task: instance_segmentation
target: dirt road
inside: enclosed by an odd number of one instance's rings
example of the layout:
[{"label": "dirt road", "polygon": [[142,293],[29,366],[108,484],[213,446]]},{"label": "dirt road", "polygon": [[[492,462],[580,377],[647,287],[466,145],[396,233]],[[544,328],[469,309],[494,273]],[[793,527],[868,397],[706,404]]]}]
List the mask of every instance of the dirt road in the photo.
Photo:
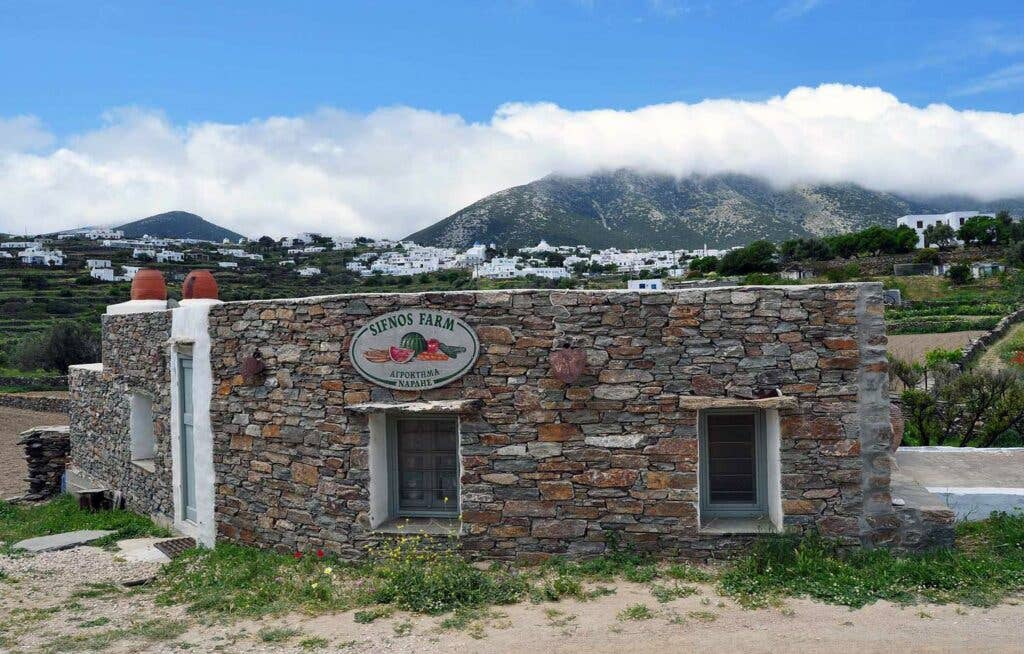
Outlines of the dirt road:
[{"label": "dirt road", "polygon": [[[153,564],[126,563],[114,554],[95,548],[78,549],[17,559],[0,557],[0,568],[18,583],[5,583],[0,598],[0,649],[11,651],[197,652],[521,652],[525,654],[584,652],[588,654],[676,652],[902,652],[1020,652],[1024,647],[1024,606],[1010,602],[993,608],[923,605],[901,607],[882,602],[856,611],[797,599],[768,609],[747,610],[716,594],[712,586],[700,585],[697,594],[660,604],[645,585],[614,582],[615,593],[587,602],[569,601],[496,607],[486,618],[443,629],[443,618],[396,613],[364,625],[355,622],[353,612],[312,617],[298,613],[255,621],[225,622],[187,613],[183,607],[157,606],[147,587],[130,591],[103,584],[152,575]],[[642,619],[630,619],[622,611],[641,604],[650,610]]]},{"label": "dirt road", "polygon": [[47,425],[68,425],[67,414],[39,412],[0,406],[0,498],[5,498],[20,494],[27,490],[25,482],[26,469],[23,447],[16,444],[21,432],[33,427]]}]

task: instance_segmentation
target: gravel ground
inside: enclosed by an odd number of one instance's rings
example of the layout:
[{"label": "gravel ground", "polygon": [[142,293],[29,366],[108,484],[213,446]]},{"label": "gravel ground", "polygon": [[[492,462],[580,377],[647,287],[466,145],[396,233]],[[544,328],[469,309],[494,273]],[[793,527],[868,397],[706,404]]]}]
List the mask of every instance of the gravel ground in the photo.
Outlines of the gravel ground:
[{"label": "gravel ground", "polygon": [[[99,651],[126,654],[136,652],[524,652],[644,653],[686,651],[713,652],[906,652],[1021,652],[1024,641],[1024,608],[1013,601],[990,609],[926,605],[899,607],[883,602],[856,611],[798,599],[770,609],[744,610],[703,584],[694,595],[659,605],[645,585],[615,582],[616,593],[588,602],[569,601],[496,607],[487,616],[457,630],[441,629],[442,618],[398,613],[367,624],[356,623],[352,612],[315,616],[292,614],[255,621],[221,622],[189,614],[181,607],[157,606],[152,588],[127,589],[102,585],[152,575],[158,564],[128,564],[114,553],[91,547],[82,548],[21,558],[0,557],[0,567],[9,577],[0,587],[0,650],[23,652]],[[622,620],[620,611],[639,602],[649,607],[653,616],[645,620]],[[266,643],[269,628],[280,640]]]},{"label": "gravel ground", "polygon": [[17,444],[20,433],[32,427],[48,425],[68,425],[68,418],[67,414],[38,412],[8,407],[0,407],[0,498],[6,498],[24,493],[28,489],[24,479],[27,474],[23,448]]}]

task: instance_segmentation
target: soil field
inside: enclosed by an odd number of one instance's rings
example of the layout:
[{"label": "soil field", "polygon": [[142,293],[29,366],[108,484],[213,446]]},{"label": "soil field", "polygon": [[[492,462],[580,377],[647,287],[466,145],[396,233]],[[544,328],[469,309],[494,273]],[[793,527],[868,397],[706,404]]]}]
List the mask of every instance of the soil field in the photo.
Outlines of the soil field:
[{"label": "soil field", "polygon": [[36,426],[59,425],[68,425],[68,418],[66,414],[40,412],[0,406],[0,498],[6,498],[24,493],[28,489],[25,481],[26,471],[23,448],[16,443],[21,432]]},{"label": "soil field", "polygon": [[969,331],[928,334],[916,334],[894,335],[888,337],[888,352],[894,356],[909,362],[924,363],[926,352],[937,348],[952,349],[960,349],[972,339],[979,337],[987,332],[974,330]]},{"label": "soil field", "polygon": [[1016,600],[986,609],[956,605],[897,606],[884,601],[856,610],[798,599],[760,610],[745,610],[707,584],[696,585],[693,595],[659,604],[646,585],[614,581],[614,593],[586,602],[566,601],[496,607],[462,624],[442,624],[446,616],[411,615],[398,612],[361,625],[351,612],[312,616],[296,613],[256,620],[213,620],[187,611],[181,606],[158,606],[149,584],[126,590],[119,582],[147,578],[155,572],[155,563],[129,563],[115,553],[89,546],[71,550],[17,558],[0,555],[0,568],[12,581],[0,595],[0,650],[32,652],[102,651],[110,654],[142,652],[460,652],[585,653],[726,652],[959,652],[1020,652],[1024,636],[1024,608]]}]

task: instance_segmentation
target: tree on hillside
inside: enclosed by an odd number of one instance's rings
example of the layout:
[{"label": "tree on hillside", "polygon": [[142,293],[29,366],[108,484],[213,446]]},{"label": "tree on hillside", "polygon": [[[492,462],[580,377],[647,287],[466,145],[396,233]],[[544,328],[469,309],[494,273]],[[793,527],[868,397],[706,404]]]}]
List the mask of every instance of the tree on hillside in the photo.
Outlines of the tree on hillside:
[{"label": "tree on hillside", "polygon": [[958,229],[958,237],[966,244],[975,243],[982,246],[995,244],[999,238],[999,230],[997,220],[989,216],[978,215],[967,219],[963,225]]},{"label": "tree on hillside", "polygon": [[834,251],[823,238],[811,238],[800,238],[784,241],[779,248],[780,261],[785,262],[815,260],[824,261],[834,258]]},{"label": "tree on hillside", "polygon": [[926,247],[933,245],[937,246],[940,250],[953,246],[956,234],[952,227],[944,223],[939,223],[925,228],[924,233],[924,242]]},{"label": "tree on hillside", "polygon": [[746,274],[760,272],[768,273],[777,271],[778,267],[775,259],[776,249],[773,243],[765,240],[759,240],[739,249],[728,252],[720,261],[718,270],[721,274],[728,275]]},{"label": "tree on hillside", "polygon": [[901,397],[907,420],[908,442],[921,445],[945,445],[983,447],[1006,445],[1021,446],[1024,426],[1024,378],[1017,372],[981,370],[943,376],[931,391],[911,389],[904,392]]},{"label": "tree on hillside", "polygon": [[705,257],[696,257],[689,262],[689,269],[703,274],[714,272],[718,269],[719,259],[714,256],[707,256]]}]

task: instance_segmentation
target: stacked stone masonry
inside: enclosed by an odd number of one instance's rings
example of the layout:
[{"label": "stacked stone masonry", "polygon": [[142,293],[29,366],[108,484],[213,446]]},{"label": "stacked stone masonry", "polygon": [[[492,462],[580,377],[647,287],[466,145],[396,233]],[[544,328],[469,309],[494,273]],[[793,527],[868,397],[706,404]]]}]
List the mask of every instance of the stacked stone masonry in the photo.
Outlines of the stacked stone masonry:
[{"label": "stacked stone masonry", "polygon": [[[604,551],[610,531],[622,542],[667,557],[707,558],[728,555],[753,537],[701,534],[698,516],[698,409],[682,407],[684,396],[751,397],[760,389],[775,388],[795,401],[779,411],[782,508],[787,531],[817,530],[852,544],[890,544],[898,531],[889,493],[891,458],[882,290],[876,283],[814,286],[717,288],[645,293],[618,291],[535,291],[357,295],[231,303],[213,306],[209,315],[214,389],[211,410],[218,538],[288,551],[322,548],[355,558],[379,535],[370,528],[369,417],[345,407],[370,402],[477,399],[480,407],[460,416],[462,549],[479,557],[537,559],[553,554],[588,555]],[[72,374],[72,461],[123,492],[132,508],[166,516],[172,513],[168,447],[168,312],[104,318],[103,371],[76,369]],[[482,353],[470,373],[446,387],[428,391],[394,391],[371,384],[353,370],[346,355],[350,337],[372,317],[405,307],[433,308],[455,313],[476,329]],[[156,396],[156,473],[133,467],[126,452],[127,390],[142,388]],[[568,386],[550,376],[548,354],[565,339],[587,351],[587,369],[578,381]],[[258,350],[267,369],[257,382],[241,378],[241,361]]]},{"label": "stacked stone masonry", "polygon": [[[160,312],[103,317],[102,366],[73,366],[69,372],[70,384],[69,418],[70,424],[71,467],[114,490],[120,491],[129,510],[160,517],[172,516],[172,479],[170,455],[170,379],[167,343],[170,336],[170,313]],[[144,393],[153,399],[155,455],[152,461],[152,470],[132,462],[130,429],[131,393]]]},{"label": "stacked stone masonry", "polygon": [[61,483],[70,449],[69,442],[69,428],[65,426],[40,426],[21,432],[18,444],[24,447],[28,473],[26,479],[29,485],[28,492],[20,499],[29,500],[38,500],[48,498],[61,492]]}]

